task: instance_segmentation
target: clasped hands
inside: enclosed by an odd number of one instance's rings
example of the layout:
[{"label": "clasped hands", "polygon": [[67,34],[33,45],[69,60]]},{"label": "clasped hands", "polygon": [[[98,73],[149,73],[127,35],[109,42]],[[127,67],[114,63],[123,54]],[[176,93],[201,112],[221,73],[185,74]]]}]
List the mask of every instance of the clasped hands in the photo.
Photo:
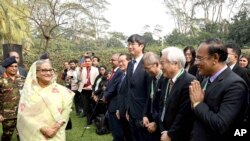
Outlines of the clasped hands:
[{"label": "clasped hands", "polygon": [[40,130],[41,133],[47,138],[53,138],[57,133],[63,124],[63,123],[56,122],[53,126],[49,127],[42,127]]},{"label": "clasped hands", "polygon": [[143,126],[147,128],[148,132],[152,133],[156,131],[156,127],[157,127],[155,122],[149,122],[149,119],[147,117],[143,117]]},{"label": "clasped hands", "polygon": [[201,87],[200,82],[196,80],[193,80],[189,86],[189,94],[191,103],[193,108],[194,108],[201,102],[203,102],[204,98],[204,94],[205,94]]}]

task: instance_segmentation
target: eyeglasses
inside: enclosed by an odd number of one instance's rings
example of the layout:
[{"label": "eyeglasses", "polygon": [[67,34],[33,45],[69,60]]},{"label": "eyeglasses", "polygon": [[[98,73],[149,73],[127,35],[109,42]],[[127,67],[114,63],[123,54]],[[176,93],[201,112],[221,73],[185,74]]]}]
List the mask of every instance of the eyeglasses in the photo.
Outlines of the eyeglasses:
[{"label": "eyeglasses", "polygon": [[130,42],[126,45],[128,46],[132,46],[141,45],[135,42],[136,43],[134,43]]},{"label": "eyeglasses", "polygon": [[36,71],[41,71],[43,73],[49,72],[50,73],[54,72],[54,69],[39,69]]},{"label": "eyeglasses", "polygon": [[195,61],[202,61],[210,57],[208,56],[204,56],[206,57],[195,57]]}]

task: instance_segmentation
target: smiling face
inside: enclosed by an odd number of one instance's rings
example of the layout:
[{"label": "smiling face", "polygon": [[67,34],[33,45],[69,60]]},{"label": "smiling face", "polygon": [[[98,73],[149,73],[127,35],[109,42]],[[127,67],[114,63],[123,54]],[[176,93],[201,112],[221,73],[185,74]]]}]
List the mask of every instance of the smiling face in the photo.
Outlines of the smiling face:
[{"label": "smiling face", "polygon": [[208,53],[208,45],[204,43],[202,43],[198,48],[196,57],[195,61],[195,65],[196,64],[200,75],[203,76],[209,76],[213,73],[213,69],[212,69],[215,64],[214,65],[214,60]]},{"label": "smiling face", "polygon": [[172,78],[178,73],[179,69],[177,63],[172,63],[169,61],[167,56],[163,56],[160,58],[160,62],[162,69],[162,70],[164,77],[172,79],[170,78]]},{"label": "smiling face", "polygon": [[10,76],[15,76],[17,73],[18,68],[18,64],[16,63],[14,63],[12,64],[6,68],[6,73]]},{"label": "smiling face", "polygon": [[248,66],[248,59],[245,57],[241,57],[239,61],[239,66],[245,68]]},{"label": "smiling face", "polygon": [[191,52],[189,48],[188,50],[186,50],[185,54],[186,62],[189,63],[191,62],[192,58],[193,57]]},{"label": "smiling face", "polygon": [[44,87],[42,86],[46,86],[50,84],[52,79],[54,75],[54,71],[50,63],[51,62],[44,62],[39,66],[37,66],[37,71],[36,76],[37,74],[37,80],[40,85],[40,86]]}]

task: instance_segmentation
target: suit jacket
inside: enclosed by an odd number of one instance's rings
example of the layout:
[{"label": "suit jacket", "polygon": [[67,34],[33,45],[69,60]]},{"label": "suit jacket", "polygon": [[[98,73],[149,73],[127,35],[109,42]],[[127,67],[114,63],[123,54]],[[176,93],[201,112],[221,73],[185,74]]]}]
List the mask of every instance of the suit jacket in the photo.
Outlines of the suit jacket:
[{"label": "suit jacket", "polygon": [[[194,109],[195,119],[192,132],[192,141],[214,141],[239,140],[244,138],[240,137],[237,139],[234,137],[235,129],[240,129],[240,125],[242,122],[245,113],[245,109],[247,104],[247,99],[248,89],[246,84],[242,78],[237,75],[229,68],[227,68],[206,88],[205,93],[204,101],[198,104]],[[201,86],[204,86],[206,80],[204,80]]]},{"label": "suit jacket", "polygon": [[108,101],[108,111],[111,112],[116,112],[117,108],[118,110],[117,95],[118,95],[117,91],[118,85],[123,73],[122,72],[119,68],[115,71],[115,72],[112,78],[110,79],[112,80],[109,80],[106,90],[105,90],[103,95],[106,101]]},{"label": "suit jacket", "polygon": [[120,116],[125,117],[126,115],[126,106],[125,106],[128,101],[128,91],[126,78],[127,74],[122,82],[122,76],[119,82],[118,87],[120,84],[120,88],[119,86],[117,90],[118,96],[118,108]]},{"label": "suit jacket", "polygon": [[[170,136],[172,141],[189,141],[192,127],[193,119],[193,115],[191,107],[191,103],[189,97],[189,86],[192,80],[196,79],[195,78],[194,76],[184,71],[184,73],[179,76],[175,82],[168,97],[166,102],[165,115],[163,120],[162,122],[159,118],[159,123],[160,131],[168,131],[168,135]],[[164,99],[166,92],[166,88],[168,83],[167,81],[163,83],[162,94],[162,98],[160,104],[160,116],[158,117],[161,117],[162,112],[164,104]]]},{"label": "suit jacket", "polygon": [[126,107],[126,108],[128,112],[131,117],[137,119],[142,120],[144,108],[147,100],[148,95],[148,91],[147,87],[149,86],[147,79],[148,80],[150,76],[149,75],[145,70],[143,66],[143,61],[141,58],[141,60],[138,64],[138,65],[136,69],[133,74],[133,66],[131,60],[128,64],[126,81],[128,88],[128,101]]},{"label": "suit jacket", "polygon": [[[152,90],[151,85],[152,85],[153,77],[150,77],[149,84],[151,84],[148,88],[148,94],[147,94],[148,96],[145,108],[144,109],[144,116],[148,117],[148,118],[151,122],[154,121],[156,122],[157,121],[159,117],[158,118],[159,112],[159,105],[161,97],[162,91],[162,85],[163,81],[167,81],[166,80],[163,75],[162,75],[158,81],[157,85],[154,87],[156,87],[153,93],[154,93],[153,98],[153,104],[152,102],[152,98],[150,96]],[[152,112],[151,114],[151,107],[153,111]]]},{"label": "suit jacket", "polygon": [[247,69],[245,68],[240,67],[238,64],[237,64],[236,63],[232,70],[234,72],[237,74],[245,81],[249,88],[250,88],[250,79],[249,74]]},{"label": "suit jacket", "polygon": [[[87,76],[87,71],[86,67],[83,67],[81,73],[80,71],[79,79],[80,81],[78,91],[81,92],[85,83],[86,83],[87,79],[86,80]],[[91,85],[93,85],[96,78],[99,74],[98,68],[97,68],[93,66],[91,66],[90,75],[90,81]]]}]

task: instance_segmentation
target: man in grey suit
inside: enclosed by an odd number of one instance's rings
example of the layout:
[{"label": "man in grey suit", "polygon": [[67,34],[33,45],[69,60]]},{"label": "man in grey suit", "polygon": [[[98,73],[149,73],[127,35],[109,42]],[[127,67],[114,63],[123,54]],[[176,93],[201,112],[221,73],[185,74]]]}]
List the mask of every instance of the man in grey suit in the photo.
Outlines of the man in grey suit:
[{"label": "man in grey suit", "polygon": [[220,39],[209,39],[204,41],[199,45],[195,63],[196,63],[198,68],[199,74],[203,76],[209,77],[203,81],[201,85],[198,81],[193,81],[189,87],[189,92],[193,110],[195,115],[195,120],[193,126],[191,140],[194,141],[212,141],[241,140],[245,138],[236,136],[235,132],[242,129],[242,126],[247,104],[248,87],[244,80],[232,71],[226,64],[227,55],[227,50]]}]

